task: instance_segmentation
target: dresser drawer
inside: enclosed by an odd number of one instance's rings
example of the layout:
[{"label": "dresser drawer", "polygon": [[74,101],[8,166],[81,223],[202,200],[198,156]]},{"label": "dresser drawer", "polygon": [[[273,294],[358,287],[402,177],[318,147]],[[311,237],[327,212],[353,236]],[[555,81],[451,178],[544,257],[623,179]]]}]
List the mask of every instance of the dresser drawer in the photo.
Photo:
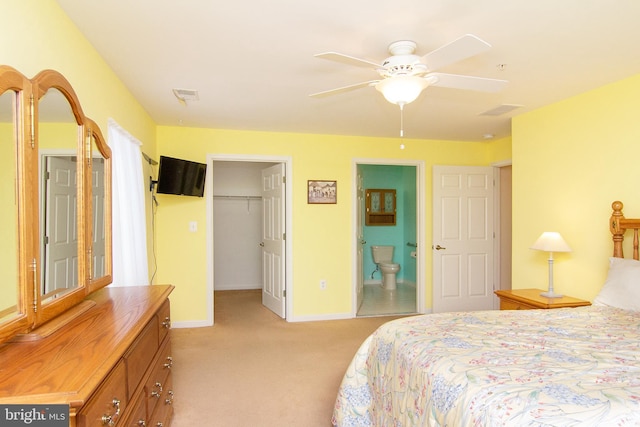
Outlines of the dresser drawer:
[{"label": "dresser drawer", "polygon": [[125,427],[142,427],[149,426],[147,419],[147,415],[146,400],[144,394],[139,393],[135,402],[131,402],[130,405],[135,405],[134,409],[129,415],[126,421],[124,421],[122,425]]},{"label": "dresser drawer", "polygon": [[170,340],[166,339],[158,354],[158,358],[151,374],[146,383],[145,390],[147,401],[147,406],[150,413],[154,411],[154,409],[162,400],[162,396],[167,390],[167,378],[169,377],[172,364]]},{"label": "dresser drawer", "polygon": [[86,405],[81,409],[77,415],[77,427],[83,427],[109,426],[115,425],[127,406],[126,373],[126,367],[122,359],[112,370],[107,378],[93,395]]},{"label": "dresser drawer", "polygon": [[167,299],[160,308],[157,313],[159,324],[159,345],[164,340],[167,335],[169,331],[171,326],[170,309],[170,301]]},{"label": "dresser drawer", "polygon": [[172,376],[170,372],[166,379],[164,388],[161,397],[157,403],[155,408],[151,416],[149,425],[156,427],[169,427],[173,414],[173,391]]},{"label": "dresser drawer", "polygon": [[125,354],[124,359],[127,367],[128,389],[128,396],[132,396],[136,389],[139,385],[145,373],[152,362],[155,355],[158,349],[158,324],[155,316],[145,327],[138,337]]},{"label": "dresser drawer", "polygon": [[510,300],[502,299],[500,302],[500,310],[527,310],[536,309],[537,307],[532,306],[519,302]]}]

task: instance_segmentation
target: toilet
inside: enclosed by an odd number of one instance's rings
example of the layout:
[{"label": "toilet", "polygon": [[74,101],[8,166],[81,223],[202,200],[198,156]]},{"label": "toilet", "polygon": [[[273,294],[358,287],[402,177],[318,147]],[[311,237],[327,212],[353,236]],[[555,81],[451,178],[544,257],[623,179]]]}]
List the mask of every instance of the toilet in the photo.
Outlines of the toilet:
[{"label": "toilet", "polygon": [[400,265],[396,263],[393,263],[394,246],[388,246],[375,245],[371,246],[373,259],[382,272],[382,287],[387,290],[392,290],[396,289],[396,275],[400,269]]}]

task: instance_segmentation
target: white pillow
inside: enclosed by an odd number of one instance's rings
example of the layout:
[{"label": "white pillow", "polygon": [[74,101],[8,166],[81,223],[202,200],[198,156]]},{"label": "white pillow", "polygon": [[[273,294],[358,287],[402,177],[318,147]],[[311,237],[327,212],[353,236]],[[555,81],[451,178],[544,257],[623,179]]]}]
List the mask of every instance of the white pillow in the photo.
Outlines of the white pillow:
[{"label": "white pillow", "polygon": [[624,309],[640,311],[640,262],[632,259],[626,259],[613,257],[609,259],[609,269],[607,278],[601,290],[594,300],[594,304],[611,306]]}]

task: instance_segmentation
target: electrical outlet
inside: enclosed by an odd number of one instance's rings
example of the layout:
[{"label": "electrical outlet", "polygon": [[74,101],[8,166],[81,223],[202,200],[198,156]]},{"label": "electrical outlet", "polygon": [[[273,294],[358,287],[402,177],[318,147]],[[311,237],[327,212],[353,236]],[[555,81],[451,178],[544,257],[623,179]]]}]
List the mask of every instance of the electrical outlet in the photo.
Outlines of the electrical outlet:
[{"label": "electrical outlet", "polygon": [[321,290],[325,290],[327,285],[326,280],[322,279],[324,280],[320,280],[320,288]]}]

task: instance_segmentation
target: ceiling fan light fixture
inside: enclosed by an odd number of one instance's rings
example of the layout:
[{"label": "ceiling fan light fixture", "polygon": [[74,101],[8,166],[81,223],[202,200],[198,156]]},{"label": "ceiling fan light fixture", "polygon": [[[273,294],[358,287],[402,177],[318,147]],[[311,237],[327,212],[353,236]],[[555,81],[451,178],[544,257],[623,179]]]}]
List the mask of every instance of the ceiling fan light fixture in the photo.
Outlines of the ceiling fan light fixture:
[{"label": "ceiling fan light fixture", "polygon": [[387,101],[394,104],[402,106],[413,102],[429,84],[428,80],[424,78],[416,76],[397,76],[384,79],[375,85],[376,89],[381,92]]}]

